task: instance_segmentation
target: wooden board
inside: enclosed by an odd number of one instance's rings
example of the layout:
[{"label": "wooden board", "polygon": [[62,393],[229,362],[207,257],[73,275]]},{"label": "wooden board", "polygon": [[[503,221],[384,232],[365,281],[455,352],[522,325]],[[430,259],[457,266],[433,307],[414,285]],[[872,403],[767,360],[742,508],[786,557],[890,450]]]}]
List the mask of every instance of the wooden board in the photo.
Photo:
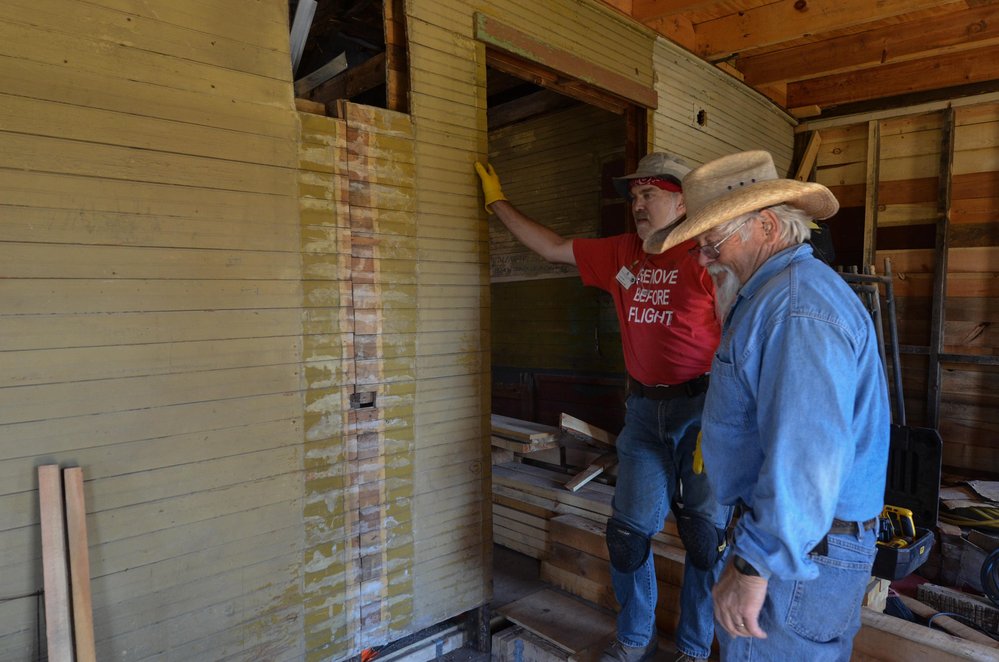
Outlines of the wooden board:
[{"label": "wooden board", "polygon": [[862,626],[855,639],[852,660],[862,662],[879,660],[953,662],[963,661],[986,662],[996,662],[996,650],[918,624],[862,608],[861,612]]},{"label": "wooden board", "polygon": [[39,501],[41,521],[42,564],[45,596],[45,616],[48,659],[54,662],[73,662],[73,643],[69,585],[63,503],[62,481],[58,465],[43,465],[38,467],[39,489]]},{"label": "wooden board", "polygon": [[595,478],[602,473],[608,468],[617,464],[617,456],[616,452],[612,452],[603,455],[596,459],[586,468],[566,483],[565,488],[573,492],[577,491],[583,486]]},{"label": "wooden board", "polygon": [[530,442],[549,442],[553,441],[558,431],[553,427],[496,414],[491,414],[491,424],[493,432],[497,436]]},{"label": "wooden board", "polygon": [[563,412],[560,418],[560,428],[572,434],[575,434],[605,446],[614,447],[617,436]]},{"label": "wooden board", "polygon": [[616,628],[614,618],[610,614],[598,610],[582,602],[551,590],[545,589],[502,607],[497,610],[511,621],[541,636],[552,643],[573,652],[584,650],[596,641],[601,640]]},{"label": "wooden board", "polygon": [[511,626],[504,629],[492,635],[492,642],[491,658],[492,662],[556,662],[569,659],[572,653],[560,647],[520,626]]},{"label": "wooden board", "polygon": [[554,440],[549,440],[533,441],[527,442],[510,439],[494,434],[491,437],[491,445],[495,447],[516,453],[525,454],[559,447],[559,443]]},{"label": "wooden board", "polygon": [[77,466],[63,470],[66,505],[66,522],[69,551],[70,579],[72,592],[73,629],[77,662],[96,662],[90,579],[89,552],[86,521],[86,512],[83,488],[83,470]]},{"label": "wooden board", "polygon": [[937,586],[930,584],[921,584],[917,590],[917,598],[922,602],[942,612],[955,613],[962,616],[986,631],[999,634],[999,609],[985,598],[941,586]]}]

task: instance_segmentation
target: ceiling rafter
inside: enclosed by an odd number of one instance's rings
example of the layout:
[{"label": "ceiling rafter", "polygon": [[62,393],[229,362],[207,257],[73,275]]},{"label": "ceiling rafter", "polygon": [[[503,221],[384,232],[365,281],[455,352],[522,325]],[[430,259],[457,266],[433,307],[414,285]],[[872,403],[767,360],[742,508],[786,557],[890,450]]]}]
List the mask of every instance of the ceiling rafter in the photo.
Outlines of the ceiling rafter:
[{"label": "ceiling rafter", "polygon": [[750,85],[793,81],[877,66],[947,53],[973,49],[999,42],[999,6],[987,6],[958,11],[944,17],[929,21],[919,20],[919,16],[905,23],[834,38],[759,55],[738,58],[737,67]]},{"label": "ceiling rafter", "polygon": [[999,51],[999,0],[603,0],[662,35],[736,77],[797,116],[812,116],[848,112],[850,107],[872,107],[975,95],[999,89]]},{"label": "ceiling rafter", "polygon": [[796,40],[816,41],[815,35],[864,31],[878,26],[879,22],[924,9],[938,11],[944,11],[968,7],[964,1],[942,3],[938,0],[883,0],[873,3],[869,0],[837,0],[833,2],[814,0],[797,0],[797,2],[777,2],[695,25],[696,44],[695,53],[710,61],[722,59],[736,53],[758,49]]}]

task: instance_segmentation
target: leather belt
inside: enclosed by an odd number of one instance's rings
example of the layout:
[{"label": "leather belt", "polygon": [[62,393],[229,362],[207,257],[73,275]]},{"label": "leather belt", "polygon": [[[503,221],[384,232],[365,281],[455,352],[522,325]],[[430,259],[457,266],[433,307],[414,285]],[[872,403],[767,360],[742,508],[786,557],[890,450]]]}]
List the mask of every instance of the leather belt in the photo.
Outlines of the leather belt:
[{"label": "leather belt", "polygon": [[857,536],[862,531],[866,531],[874,529],[877,525],[878,519],[875,518],[859,523],[855,521],[846,521],[834,518],[831,526],[828,532],[809,553],[825,557],[828,553],[828,536],[832,534],[845,534]]},{"label": "leather belt", "polygon": [[693,379],[675,385],[647,386],[628,375],[628,392],[651,400],[665,400],[680,397],[693,397],[706,392],[709,382],[709,374],[703,374]]},{"label": "leather belt", "polygon": [[[866,531],[875,529],[879,519],[876,517],[863,522],[849,521],[834,518],[831,526],[827,533],[809,553],[821,556],[828,556],[828,536],[832,534],[838,534],[859,535],[861,530]],[[726,532],[726,538],[729,545],[734,545],[734,529],[739,518],[750,509],[740,502],[734,509],[733,514]]]}]

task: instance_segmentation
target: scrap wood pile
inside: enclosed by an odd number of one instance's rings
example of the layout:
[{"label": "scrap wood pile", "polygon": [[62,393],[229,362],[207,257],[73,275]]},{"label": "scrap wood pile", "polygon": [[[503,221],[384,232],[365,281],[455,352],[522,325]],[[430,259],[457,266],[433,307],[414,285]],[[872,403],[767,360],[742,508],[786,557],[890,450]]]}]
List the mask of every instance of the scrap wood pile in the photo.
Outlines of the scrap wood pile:
[{"label": "scrap wood pile", "polygon": [[999,636],[999,481],[970,480],[954,482],[941,487],[938,529],[940,541],[939,555],[919,573],[935,582],[922,584],[917,587],[916,605],[911,598],[905,602],[916,617],[926,620],[932,617],[934,625],[954,635],[994,647]]},{"label": "scrap wood pile", "polygon": [[[611,586],[609,561],[604,535],[607,520],[611,515],[612,485],[593,480],[617,461],[613,451],[614,435],[563,414],[559,429],[526,422],[511,423],[511,419],[493,415],[493,441],[510,439],[510,430],[533,428],[533,434],[548,433],[550,437],[532,439],[532,443],[547,443],[553,441],[563,449],[577,450],[581,439],[589,444],[588,465],[578,470],[557,465],[522,461],[531,453],[492,466],[493,534],[495,542],[541,561],[541,579],[595,604],[612,609],[617,607]],[[679,590],[682,578],[684,552],[672,517],[653,539],[653,553],[660,587],[657,620],[663,632],[674,632],[677,617]]]}]

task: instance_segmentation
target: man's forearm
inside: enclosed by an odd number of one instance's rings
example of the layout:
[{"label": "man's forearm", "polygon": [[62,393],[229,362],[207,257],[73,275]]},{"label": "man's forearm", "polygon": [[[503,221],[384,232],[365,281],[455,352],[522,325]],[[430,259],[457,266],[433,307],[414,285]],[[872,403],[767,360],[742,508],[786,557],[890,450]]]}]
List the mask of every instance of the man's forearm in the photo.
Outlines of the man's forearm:
[{"label": "man's forearm", "polygon": [[549,262],[575,265],[575,259],[572,249],[572,240],[563,238],[552,230],[528,217],[515,208],[512,204],[505,200],[498,200],[490,205],[490,209],[520,242],[528,248]]}]

